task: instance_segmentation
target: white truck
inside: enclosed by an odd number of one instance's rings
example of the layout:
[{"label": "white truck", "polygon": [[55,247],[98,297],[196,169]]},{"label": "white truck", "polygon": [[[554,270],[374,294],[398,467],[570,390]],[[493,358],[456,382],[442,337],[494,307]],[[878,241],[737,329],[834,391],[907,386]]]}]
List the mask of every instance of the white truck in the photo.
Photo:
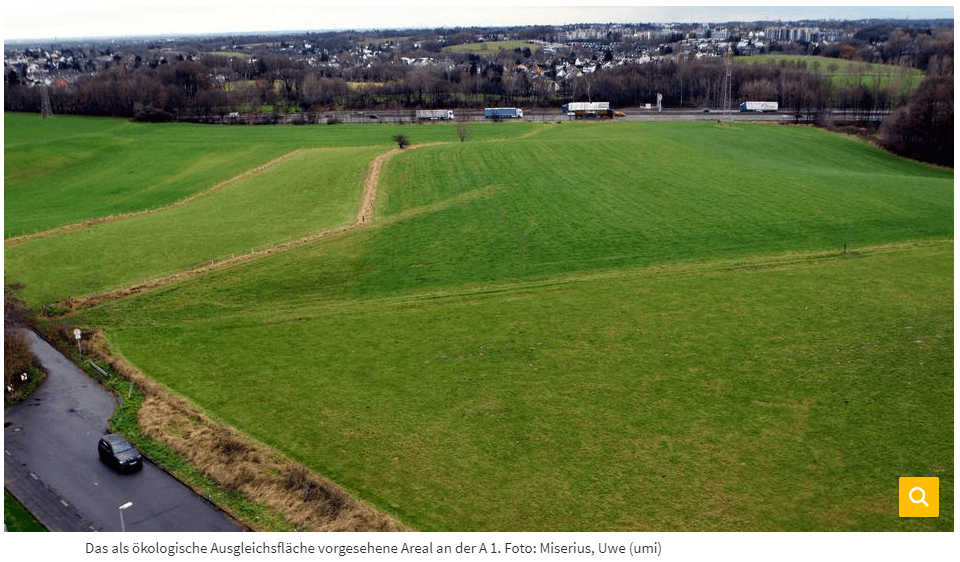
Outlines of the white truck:
[{"label": "white truck", "polygon": [[740,112],[774,112],[778,110],[778,102],[760,101],[749,101],[740,103]]},{"label": "white truck", "polygon": [[451,110],[416,110],[416,120],[454,120],[454,112]]},{"label": "white truck", "polygon": [[572,102],[562,106],[561,113],[579,118],[615,117],[614,113],[610,108],[609,102]]}]

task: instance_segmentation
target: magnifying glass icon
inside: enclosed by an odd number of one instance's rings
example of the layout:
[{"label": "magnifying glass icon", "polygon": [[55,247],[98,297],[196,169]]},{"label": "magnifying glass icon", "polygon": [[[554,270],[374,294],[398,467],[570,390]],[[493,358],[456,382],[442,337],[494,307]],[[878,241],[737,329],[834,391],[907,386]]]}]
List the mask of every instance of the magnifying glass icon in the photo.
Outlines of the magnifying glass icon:
[{"label": "magnifying glass icon", "polygon": [[[928,507],[930,506],[925,500],[925,492],[923,488],[919,487],[913,487],[908,494],[910,501],[915,504],[922,504]],[[913,492],[917,490],[921,491],[921,496],[919,500],[914,500],[913,496]]]}]

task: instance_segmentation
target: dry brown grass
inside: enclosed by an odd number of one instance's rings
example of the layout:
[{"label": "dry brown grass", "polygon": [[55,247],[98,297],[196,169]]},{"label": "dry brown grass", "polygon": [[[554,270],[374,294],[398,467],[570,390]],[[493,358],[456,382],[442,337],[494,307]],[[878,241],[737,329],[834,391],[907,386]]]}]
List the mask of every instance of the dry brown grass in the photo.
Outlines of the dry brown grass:
[{"label": "dry brown grass", "polygon": [[[146,434],[172,447],[209,478],[225,489],[245,494],[249,499],[279,512],[297,529],[307,531],[410,531],[402,523],[351,496],[340,487],[266,446],[251,439],[232,428],[217,422],[198,408],[148,377],[124,359],[111,351],[102,333],[98,331],[90,333],[84,330],[88,338],[87,354],[110,364],[114,372],[137,385],[145,397],[139,415],[140,428]],[[242,514],[231,514],[255,530],[260,530],[255,523],[243,519]],[[73,329],[65,329],[71,335]]]}]

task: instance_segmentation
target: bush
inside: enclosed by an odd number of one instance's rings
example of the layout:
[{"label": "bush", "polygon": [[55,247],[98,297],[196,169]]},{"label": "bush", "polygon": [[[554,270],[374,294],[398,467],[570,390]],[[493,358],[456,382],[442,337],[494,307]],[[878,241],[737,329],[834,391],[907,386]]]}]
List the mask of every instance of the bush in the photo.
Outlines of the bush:
[{"label": "bush", "polygon": [[4,360],[4,380],[5,398],[15,399],[21,395],[24,388],[29,387],[37,382],[40,373],[23,330],[29,328],[29,319],[25,306],[12,293],[20,287],[8,286],[5,290]]},{"label": "bush", "polygon": [[408,137],[404,134],[397,134],[393,136],[393,141],[397,143],[399,148],[402,149],[409,145],[409,141]]},{"label": "bush", "polygon": [[174,115],[162,109],[144,105],[137,102],[134,106],[134,115],[133,120],[139,122],[167,122],[174,121],[175,119]]},{"label": "bush", "polygon": [[4,387],[18,387],[21,383],[21,375],[29,370],[33,364],[33,358],[27,341],[20,327],[5,327],[4,334]]}]

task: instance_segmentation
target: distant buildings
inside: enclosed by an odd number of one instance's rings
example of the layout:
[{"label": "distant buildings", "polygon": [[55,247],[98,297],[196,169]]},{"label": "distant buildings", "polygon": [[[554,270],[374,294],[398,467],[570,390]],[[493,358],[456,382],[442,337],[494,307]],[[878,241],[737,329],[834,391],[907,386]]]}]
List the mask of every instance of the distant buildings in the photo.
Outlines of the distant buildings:
[{"label": "distant buildings", "polygon": [[777,27],[767,27],[764,31],[766,37],[770,40],[785,42],[804,42],[806,43],[824,41],[839,41],[843,36],[842,31],[837,29],[821,29],[818,27],[796,27],[781,26]]}]

